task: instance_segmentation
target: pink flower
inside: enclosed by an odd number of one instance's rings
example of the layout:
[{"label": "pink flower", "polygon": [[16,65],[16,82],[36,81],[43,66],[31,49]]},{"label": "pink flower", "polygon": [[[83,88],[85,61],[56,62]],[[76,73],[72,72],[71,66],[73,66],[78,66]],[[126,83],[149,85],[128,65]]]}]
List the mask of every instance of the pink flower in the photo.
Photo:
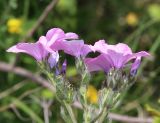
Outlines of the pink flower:
[{"label": "pink flower", "polygon": [[50,49],[50,46],[53,45],[55,46],[59,44],[57,43],[64,41],[66,39],[77,39],[78,37],[78,35],[74,33],[64,33],[64,31],[62,29],[58,28],[52,28],[54,29],[50,29],[47,33],[46,36],[41,36],[37,42],[35,43],[18,43],[18,44],[13,46],[7,50],[7,52],[20,53],[25,53],[32,56],[33,57],[38,61],[40,61],[45,60],[48,55],[50,55],[48,61],[52,68],[58,61],[59,57],[57,50],[54,50]]},{"label": "pink flower", "polygon": [[101,53],[98,57],[94,58],[87,58],[85,61],[89,70],[89,71],[93,71],[104,70],[106,72],[107,72],[111,69],[109,68],[114,68],[119,69],[125,67],[128,62],[132,60],[134,60],[136,61],[132,64],[131,73],[135,73],[136,72],[132,72],[137,70],[140,64],[141,57],[146,57],[150,54],[144,51],[143,51],[136,53],[132,53],[132,51],[127,45],[123,43],[119,43],[115,45],[109,45],[103,40],[99,40],[101,41],[96,42],[93,48],[94,50]]}]

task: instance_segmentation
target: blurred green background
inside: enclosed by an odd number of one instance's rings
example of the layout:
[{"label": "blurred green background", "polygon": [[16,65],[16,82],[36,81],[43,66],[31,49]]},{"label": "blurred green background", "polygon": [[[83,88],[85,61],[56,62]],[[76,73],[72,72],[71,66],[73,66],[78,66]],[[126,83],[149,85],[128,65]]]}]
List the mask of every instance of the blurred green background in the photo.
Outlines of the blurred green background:
[{"label": "blurred green background", "polygon": [[[113,111],[115,113],[138,117],[156,117],[155,123],[160,123],[157,119],[160,115],[160,37],[160,0],[80,0],[59,0],[53,9],[50,11],[48,16],[35,32],[34,35],[27,40],[29,42],[36,42],[41,35],[45,35],[50,28],[57,27],[61,28],[66,32],[74,32],[80,35],[80,38],[85,40],[85,43],[93,44],[100,39],[105,39],[110,44],[114,44],[121,42],[128,44],[132,48],[134,52],[144,50],[151,52],[152,57],[144,60],[140,67],[136,83],[131,87],[123,97],[123,100],[119,107]],[[54,95],[34,83],[30,80],[14,74],[10,72],[4,72],[0,69],[0,123],[19,123],[32,121],[39,122],[43,121],[43,110],[40,101],[44,99],[47,100],[53,100],[53,104],[50,108],[50,123],[59,123],[63,122],[58,113],[59,111],[58,104],[54,99]],[[0,0],[0,50],[1,54],[0,61],[2,61],[13,65],[17,55],[11,53],[7,53],[6,50],[11,46],[21,41],[26,35],[30,29],[34,26],[46,7],[52,0]],[[17,60],[16,65],[38,74],[39,72],[38,68],[34,59],[22,53]],[[67,73],[68,77],[76,76],[73,59],[67,57],[68,63]],[[92,84],[99,88],[103,77],[100,75],[92,80]],[[77,111],[75,112],[80,119],[82,116],[82,111]],[[12,107],[12,101],[16,102],[17,107]],[[19,89],[14,89],[15,84]],[[114,123],[120,123],[119,121]]]}]

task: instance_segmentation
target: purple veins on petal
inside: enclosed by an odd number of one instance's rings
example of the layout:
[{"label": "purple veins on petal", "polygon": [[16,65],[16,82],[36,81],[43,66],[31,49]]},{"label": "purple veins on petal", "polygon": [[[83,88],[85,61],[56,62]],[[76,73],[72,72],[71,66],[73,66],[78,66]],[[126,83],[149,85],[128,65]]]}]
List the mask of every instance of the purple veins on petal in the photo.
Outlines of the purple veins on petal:
[{"label": "purple veins on petal", "polygon": [[65,36],[65,34],[63,30],[59,28],[54,28],[50,29],[46,34],[46,37],[48,41],[52,40],[53,42],[59,39],[63,39]]},{"label": "purple veins on petal", "polygon": [[91,50],[90,45],[88,45],[84,44],[84,41],[82,40],[78,40],[66,41],[67,40],[60,42],[56,44],[54,48],[52,47],[50,47],[56,50],[62,50],[66,53],[76,57],[81,57],[79,56],[85,57],[90,51],[91,53]]},{"label": "purple veins on petal", "polygon": [[106,73],[110,70],[111,66],[106,58],[103,54],[99,55],[98,57],[94,58],[86,58],[85,61],[84,61],[87,67],[87,68],[90,72],[95,71],[97,71],[102,70],[106,72]]},{"label": "purple veins on petal", "polygon": [[66,33],[61,29],[59,28],[53,28],[49,30],[46,35],[47,40],[50,40],[48,41],[52,40],[52,42],[54,42],[58,40],[59,42],[59,40],[68,39],[78,39],[78,35],[75,33],[70,32]]},{"label": "purple veins on petal", "polygon": [[41,43],[37,42],[38,43],[20,43],[16,45],[13,46],[7,50],[7,52],[20,53],[25,53],[32,56],[33,57],[38,61],[41,61],[42,60],[47,56],[48,52],[46,51]]},{"label": "purple veins on petal", "polygon": [[78,35],[76,33],[68,32],[70,33],[65,33],[62,29],[58,28],[55,28],[51,29],[47,32],[46,37],[48,41],[47,48],[49,51],[55,50],[53,51],[61,50],[62,48],[63,46],[64,48],[64,44],[63,44],[66,39],[78,39]]},{"label": "purple veins on petal", "polygon": [[40,36],[39,40],[37,42],[41,43],[45,48],[48,42],[46,37],[44,36]]},{"label": "purple veins on petal", "polygon": [[64,52],[73,56],[80,57],[82,48],[84,45],[84,41],[82,40],[74,40],[70,41],[64,41],[63,44],[62,50],[64,50]]},{"label": "purple veins on petal", "polygon": [[97,51],[101,53],[104,53],[108,51],[106,51],[107,49],[107,43],[106,45],[105,40],[100,40],[96,42],[95,43],[93,47],[95,53],[95,51]]}]

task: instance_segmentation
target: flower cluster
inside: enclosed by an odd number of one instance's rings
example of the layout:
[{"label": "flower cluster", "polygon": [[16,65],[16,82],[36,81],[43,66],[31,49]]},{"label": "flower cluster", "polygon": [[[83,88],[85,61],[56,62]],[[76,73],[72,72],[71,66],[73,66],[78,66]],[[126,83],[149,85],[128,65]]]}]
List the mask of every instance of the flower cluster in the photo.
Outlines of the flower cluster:
[{"label": "flower cluster", "polygon": [[[149,53],[142,51],[137,53],[133,53],[131,49],[125,44],[121,43],[114,45],[110,45],[105,42],[105,40],[101,40],[97,41],[94,45],[85,44],[83,40],[79,39],[77,34],[71,32],[65,33],[62,29],[58,28],[53,28],[48,31],[45,36],[41,36],[37,42],[33,43],[19,43],[13,46],[7,50],[9,52],[20,53],[25,53],[34,57],[39,64],[40,68],[42,69],[56,89],[57,98],[66,108],[62,109],[62,113],[65,109],[69,109],[67,104],[71,104],[74,101],[78,101],[82,104],[84,111],[84,122],[98,121],[100,118],[101,122],[107,114],[109,107],[113,107],[116,103],[121,91],[126,88],[131,84],[131,80],[136,74],[141,62],[141,58],[149,56]],[[59,62],[60,60],[59,51],[63,51],[65,53],[75,57],[76,61],[76,67],[78,72],[81,76],[81,80],[78,87],[74,87],[74,85],[66,79],[65,75],[67,63],[66,59],[60,68]],[[108,86],[99,90],[99,93],[94,87],[89,85],[90,77],[90,73],[94,71],[103,71],[106,75],[105,81]],[[100,54],[94,58],[89,58],[87,55],[90,53],[94,53],[97,52]],[[71,119],[74,123],[76,118],[73,118],[73,115],[70,109],[68,113],[71,114]],[[99,112],[96,111],[97,107],[98,107]],[[129,68],[129,72],[125,70]],[[106,112],[106,106],[108,107]],[[65,113],[62,114],[65,115]]]},{"label": "flower cluster", "polygon": [[[76,57],[77,58],[85,58],[85,64],[86,64],[88,69],[90,72],[95,71],[103,70],[107,73],[111,68],[120,69],[126,67],[127,63],[132,60],[135,60],[132,65],[130,73],[133,75],[135,75],[140,64],[141,58],[144,57],[149,56],[148,52],[143,51],[136,53],[132,53],[132,51],[126,44],[120,43],[119,43],[115,45],[110,45],[106,43],[105,44],[105,40],[100,40],[93,45],[95,46],[84,44],[84,40],[76,40],[78,39],[78,35],[74,33],[64,33],[63,29],[57,28],[53,28],[47,32],[46,36],[41,36],[37,42],[35,43],[18,43],[17,45],[13,46],[7,50],[7,52],[11,52],[18,53],[20,52],[28,54],[35,58],[38,62],[41,61],[46,60],[47,57],[48,59],[48,64],[49,62],[51,68],[53,68],[59,60],[59,55],[57,51],[62,50],[66,53]],[[98,57],[94,58],[86,58],[84,57],[90,52],[97,52],[101,53]]]}]

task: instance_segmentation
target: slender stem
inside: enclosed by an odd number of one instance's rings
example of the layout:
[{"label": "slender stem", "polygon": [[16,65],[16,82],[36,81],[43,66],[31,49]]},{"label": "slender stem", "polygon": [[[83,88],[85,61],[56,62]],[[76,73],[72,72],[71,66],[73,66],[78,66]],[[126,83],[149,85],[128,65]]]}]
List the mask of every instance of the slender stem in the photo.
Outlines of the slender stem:
[{"label": "slender stem", "polygon": [[108,99],[109,91],[108,89],[104,97],[104,102],[103,102],[101,110],[97,117],[95,117],[92,121],[92,123],[96,122],[102,115],[104,111],[105,107],[106,109],[106,104],[108,100],[106,99]]},{"label": "slender stem", "polygon": [[49,123],[49,112],[48,114],[49,110],[48,112],[48,106],[46,104],[43,106],[44,118],[45,123]]},{"label": "slender stem", "polygon": [[85,106],[84,113],[84,123],[90,123],[89,121],[88,114],[89,116],[88,111],[88,110],[87,106]]},{"label": "slender stem", "polygon": [[90,123],[90,115],[91,115],[89,111],[89,107],[87,99],[87,94],[86,96],[87,92],[87,87],[85,84],[84,89],[84,91],[82,95],[82,96],[84,103],[85,104],[81,103],[83,104],[83,108],[84,114],[83,113],[84,123]]},{"label": "slender stem", "polygon": [[108,113],[106,110],[103,110],[103,112],[100,118],[99,119],[98,123],[103,123],[103,122],[105,119]]},{"label": "slender stem", "polygon": [[76,119],[70,104],[69,104],[65,101],[63,101],[64,105],[67,110],[70,117],[72,121],[72,123],[77,123]]}]

